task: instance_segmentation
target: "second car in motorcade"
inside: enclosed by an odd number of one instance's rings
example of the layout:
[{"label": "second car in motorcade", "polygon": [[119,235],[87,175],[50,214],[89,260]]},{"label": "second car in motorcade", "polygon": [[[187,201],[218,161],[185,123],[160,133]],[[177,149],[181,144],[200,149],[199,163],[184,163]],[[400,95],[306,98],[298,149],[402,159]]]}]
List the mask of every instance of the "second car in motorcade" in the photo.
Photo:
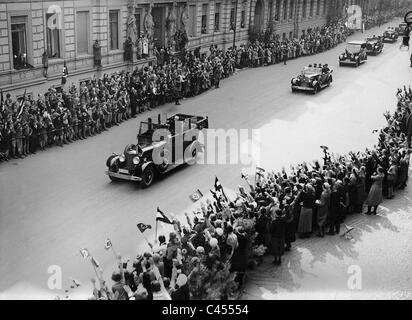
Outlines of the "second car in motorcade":
[{"label": "second car in motorcade", "polygon": [[367,59],[367,53],[366,49],[367,45],[366,41],[351,41],[347,43],[346,47],[345,52],[340,55],[339,58],[339,65],[341,66],[348,65],[352,65],[356,67],[357,67],[361,64],[365,63]]}]

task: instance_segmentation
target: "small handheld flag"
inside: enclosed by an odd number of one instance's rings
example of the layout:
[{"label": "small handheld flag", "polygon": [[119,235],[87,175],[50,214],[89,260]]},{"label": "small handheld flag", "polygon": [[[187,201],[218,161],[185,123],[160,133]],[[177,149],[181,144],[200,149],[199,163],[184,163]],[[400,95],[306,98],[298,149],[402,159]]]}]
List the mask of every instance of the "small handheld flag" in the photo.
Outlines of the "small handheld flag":
[{"label": "small handheld flag", "polygon": [[160,221],[167,224],[173,224],[173,222],[161,211],[159,207],[157,207],[157,212],[161,214],[161,217],[156,217],[156,222],[159,221]]},{"label": "small handheld flag", "polygon": [[145,230],[153,228],[150,226],[152,225],[148,225],[143,223],[138,223],[137,226],[140,232],[143,233]]},{"label": "small handheld flag", "polygon": [[194,202],[198,201],[199,199],[203,197],[203,194],[202,193],[198,188],[194,193],[190,195],[190,199]]},{"label": "small handheld flag", "polygon": [[90,257],[90,255],[89,251],[85,248],[83,249],[81,249],[80,252],[83,258],[85,259],[89,257]]},{"label": "small handheld flag", "polygon": [[110,239],[108,238],[107,237],[105,244],[105,249],[108,250],[112,247],[112,243]]},{"label": "small handheld flag", "polygon": [[96,269],[100,267],[100,265],[98,261],[92,256],[91,259],[92,264]]}]

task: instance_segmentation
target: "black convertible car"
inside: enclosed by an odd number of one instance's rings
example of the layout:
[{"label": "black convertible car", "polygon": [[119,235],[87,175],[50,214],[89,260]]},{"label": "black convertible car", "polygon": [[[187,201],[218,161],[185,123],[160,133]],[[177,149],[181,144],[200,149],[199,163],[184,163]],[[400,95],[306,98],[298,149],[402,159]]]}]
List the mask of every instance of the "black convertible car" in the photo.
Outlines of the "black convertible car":
[{"label": "black convertible car", "polygon": [[304,68],[299,76],[296,77],[291,80],[291,88],[293,92],[300,91],[308,91],[316,94],[319,90],[324,88],[330,86],[333,80],[332,75],[333,70],[329,69],[328,65],[320,66],[322,65],[309,66]]}]

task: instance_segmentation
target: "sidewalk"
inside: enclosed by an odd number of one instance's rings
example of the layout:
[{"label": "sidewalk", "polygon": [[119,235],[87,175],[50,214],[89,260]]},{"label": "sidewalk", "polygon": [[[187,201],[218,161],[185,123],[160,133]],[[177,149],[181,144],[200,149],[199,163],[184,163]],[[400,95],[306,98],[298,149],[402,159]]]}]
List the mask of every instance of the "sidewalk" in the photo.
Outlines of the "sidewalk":
[{"label": "sidewalk", "polygon": [[[337,235],[320,238],[315,235],[308,239],[298,239],[292,246],[292,250],[283,256],[281,266],[275,266],[270,262],[274,259],[270,256],[266,256],[263,263],[247,274],[245,286],[239,298],[244,300],[325,299],[412,299],[412,189],[397,191],[395,198],[391,200],[385,200],[379,208],[377,216],[370,216],[363,214],[352,214],[347,217],[345,224],[356,228],[352,231],[353,239],[349,240]],[[358,266],[361,271],[361,290],[350,290],[348,284],[353,271]],[[342,225],[341,234],[346,229]]]}]

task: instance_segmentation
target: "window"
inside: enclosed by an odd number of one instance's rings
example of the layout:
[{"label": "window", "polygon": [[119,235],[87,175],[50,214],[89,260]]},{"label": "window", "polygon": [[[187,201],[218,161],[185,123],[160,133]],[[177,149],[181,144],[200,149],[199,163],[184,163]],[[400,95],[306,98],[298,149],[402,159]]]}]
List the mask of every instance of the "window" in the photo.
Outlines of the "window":
[{"label": "window", "polygon": [[291,30],[289,33],[289,39],[293,39],[293,33]]},{"label": "window", "polygon": [[220,11],[221,5],[220,3],[216,3],[215,7],[214,24],[214,31],[216,32],[220,30]]},{"label": "window", "polygon": [[288,16],[287,7],[287,2],[289,1],[285,0],[283,2],[283,19],[286,20]]},{"label": "window", "polygon": [[201,28],[201,33],[203,34],[207,34],[208,30],[207,29],[207,18],[208,6],[207,4],[203,4],[202,7]]},{"label": "window", "polygon": [[305,18],[307,14],[307,1],[305,0],[303,0],[302,7],[302,17],[303,17]]},{"label": "window", "polygon": [[245,10],[242,10],[241,15],[241,28],[245,28],[246,24],[246,14]]},{"label": "window", "polygon": [[196,5],[190,5],[189,8],[189,27],[190,25],[189,32],[189,36],[193,37],[196,36]]},{"label": "window", "polygon": [[280,0],[276,0],[275,16],[275,20],[278,21],[279,21],[280,15]]},{"label": "window", "polygon": [[110,50],[115,50],[119,49],[118,32],[118,21],[119,11],[117,10],[110,10],[109,12],[109,16],[110,44]]},{"label": "window", "polygon": [[234,30],[235,26],[235,9],[236,8],[232,7],[230,13],[230,30]]},{"label": "window", "polygon": [[16,16],[11,18],[11,27],[12,41],[13,61],[13,65],[15,69],[19,69],[28,67],[27,64],[27,43],[26,26],[27,16]]},{"label": "window", "polygon": [[321,2],[320,0],[317,0],[317,8],[316,13],[319,17],[320,14],[320,10]]},{"label": "window", "polygon": [[138,13],[135,13],[136,27],[137,32],[137,36],[140,37],[141,29],[141,16],[140,9]]},{"label": "window", "polygon": [[291,0],[290,3],[289,18],[289,19],[293,19],[294,14],[295,6],[294,0]]},{"label": "window", "polygon": [[273,0],[270,0],[268,5],[269,7],[269,13],[268,20],[271,21],[273,20]]},{"label": "window", "polygon": [[327,6],[327,2],[326,1],[328,0],[324,0],[323,3],[323,14],[327,13],[326,12]]},{"label": "window", "polygon": [[283,33],[282,35],[282,39],[285,40],[286,40],[286,33]]},{"label": "window", "polygon": [[90,29],[89,20],[89,12],[87,11],[81,11],[77,12],[77,18],[76,22],[77,26],[77,53],[81,53],[80,54],[89,52],[89,27]]},{"label": "window", "polygon": [[310,16],[313,16],[314,14],[314,1],[316,0],[311,0],[310,3]]},{"label": "window", "polygon": [[46,13],[46,42],[47,47],[46,49],[48,58],[60,58],[60,31],[58,28],[54,28],[50,29],[48,25],[54,25],[52,24],[47,23],[54,15],[53,13]]}]

